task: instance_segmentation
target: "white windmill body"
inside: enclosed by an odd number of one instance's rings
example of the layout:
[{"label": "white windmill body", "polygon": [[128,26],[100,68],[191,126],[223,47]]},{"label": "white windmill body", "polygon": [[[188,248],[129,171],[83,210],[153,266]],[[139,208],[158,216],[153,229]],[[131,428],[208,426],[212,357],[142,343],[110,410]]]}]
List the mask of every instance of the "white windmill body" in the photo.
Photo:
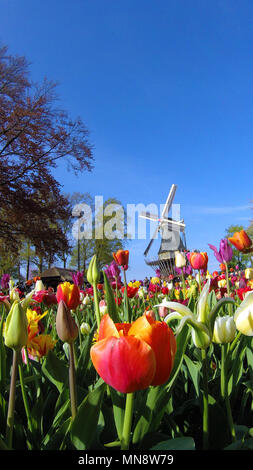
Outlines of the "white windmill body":
[{"label": "white windmill body", "polygon": [[[184,220],[175,220],[168,216],[170,210],[174,199],[177,187],[174,183],[171,188],[162,212],[160,219],[157,215],[153,215],[149,213],[141,213],[140,217],[153,221],[157,221],[157,226],[149,243],[144,253],[146,264],[152,267],[155,271],[159,269],[161,277],[164,279],[168,278],[170,274],[175,274],[175,251],[182,251],[186,250],[185,229],[185,225]],[[160,248],[157,255],[157,259],[153,260],[149,260],[146,258],[154,241],[157,237],[159,232],[161,236],[161,241]]]}]

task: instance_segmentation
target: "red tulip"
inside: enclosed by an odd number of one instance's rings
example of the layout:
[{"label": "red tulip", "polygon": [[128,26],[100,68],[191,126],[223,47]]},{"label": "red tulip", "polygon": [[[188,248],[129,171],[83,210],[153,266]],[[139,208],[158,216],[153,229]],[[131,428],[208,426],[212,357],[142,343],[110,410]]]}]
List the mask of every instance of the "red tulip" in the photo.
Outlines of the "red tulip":
[{"label": "red tulip", "polygon": [[197,253],[199,252],[197,252],[187,253],[187,257],[190,263],[192,268],[196,270],[200,270],[204,269],[204,271],[207,267],[208,261],[208,256],[206,252]]},{"label": "red tulip", "polygon": [[130,393],[144,389],[151,385],[160,385],[164,383],[168,380],[173,366],[176,349],[176,341],[172,331],[165,322],[155,321],[151,315],[144,315],[131,324],[127,323],[122,324],[113,322],[109,315],[104,315],[101,320],[98,337],[98,341],[92,347],[90,353],[93,364],[98,373],[106,383],[122,393]]},{"label": "red tulip", "polygon": [[75,310],[79,304],[80,302],[80,291],[78,286],[69,282],[65,282],[58,285],[57,290],[56,296],[58,303],[62,300],[63,300],[67,307],[71,310]]},{"label": "red tulip", "polygon": [[129,251],[127,250],[118,250],[117,253],[113,253],[113,257],[117,264],[121,266],[124,270],[126,270],[128,269],[129,257]]},{"label": "red tulip", "polygon": [[239,231],[241,232],[235,232],[233,236],[234,237],[229,237],[228,239],[232,245],[234,245],[237,250],[242,252],[244,253],[248,253],[253,251],[252,244],[252,240],[248,237],[247,233],[243,230]]},{"label": "red tulip", "polygon": [[[127,286],[127,296],[128,298],[132,298],[136,295],[138,291],[138,287],[134,288],[136,287]],[[125,287],[122,287],[121,289],[122,293],[124,293]]]}]

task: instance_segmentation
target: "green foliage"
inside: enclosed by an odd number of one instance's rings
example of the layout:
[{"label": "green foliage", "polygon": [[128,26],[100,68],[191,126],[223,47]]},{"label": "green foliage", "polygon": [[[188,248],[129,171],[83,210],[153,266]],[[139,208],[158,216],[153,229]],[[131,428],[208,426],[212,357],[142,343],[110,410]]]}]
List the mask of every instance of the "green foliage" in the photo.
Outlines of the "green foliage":
[{"label": "green foliage", "polygon": [[[96,372],[90,358],[90,350],[96,330],[96,325],[93,306],[88,305],[76,312],[80,322],[84,320],[90,324],[91,330],[87,336],[80,335],[75,343],[76,386],[77,398],[77,413],[75,417],[71,416],[69,385],[69,364],[68,351],[59,339],[55,348],[39,361],[30,360],[27,365],[23,364],[24,386],[30,408],[32,431],[29,427],[25,411],[20,380],[17,381],[13,449],[53,450],[102,450],[119,449],[123,430],[126,400],[126,396],[106,385]],[[167,382],[160,386],[146,388],[135,393],[134,402],[130,451],[198,450],[203,448],[202,424],[203,404],[203,363],[200,350],[193,345],[190,327],[186,324],[176,336],[177,348],[173,370]],[[209,449],[242,450],[253,449],[253,431],[252,427],[253,411],[253,339],[238,335],[235,341],[226,348],[225,365],[228,382],[228,391],[235,427],[235,440],[231,438],[224,399],[221,392],[222,366],[222,347],[218,344],[211,344],[207,351],[207,361],[209,425]],[[0,343],[0,449],[6,449],[5,426],[7,414],[10,385],[11,354],[4,344],[1,332]],[[104,285],[105,297],[114,321],[122,320],[125,314],[123,302],[119,308],[115,303],[113,292],[105,274]],[[212,321],[215,316],[226,314],[230,306],[227,298],[219,302],[211,293],[208,298]],[[143,301],[137,298],[129,299],[133,320],[143,314]],[[56,330],[50,326],[50,322],[45,316],[44,323],[46,331],[54,335]],[[2,332],[6,314],[2,305],[0,331]],[[149,308],[157,304],[158,297],[156,293],[149,301]],[[196,300],[191,298],[188,305],[194,312]],[[56,307],[52,306],[49,319],[53,320]]]}]

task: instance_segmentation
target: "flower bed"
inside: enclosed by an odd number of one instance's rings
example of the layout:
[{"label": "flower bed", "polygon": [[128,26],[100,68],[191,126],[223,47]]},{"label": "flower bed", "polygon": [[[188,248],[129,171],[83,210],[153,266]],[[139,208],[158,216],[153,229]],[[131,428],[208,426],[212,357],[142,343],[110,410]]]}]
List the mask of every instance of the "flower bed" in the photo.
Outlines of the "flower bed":
[{"label": "flower bed", "polygon": [[[181,254],[176,262],[178,271],[176,277],[163,280],[158,276],[148,279],[127,281],[129,254],[126,250],[114,254],[114,262],[103,270],[103,284],[94,255],[87,273],[89,287],[80,286],[80,276],[75,279],[76,283],[61,283],[56,291],[46,290],[39,280],[34,289],[25,296],[14,287],[10,279],[0,295],[1,328],[0,333],[0,449],[57,450],[109,450],[220,449],[253,449],[252,407],[253,347],[253,271],[229,270],[230,249],[222,243],[222,250],[214,252],[222,259],[224,271],[209,274],[207,254],[198,253]],[[243,243],[237,248],[249,250],[251,246],[244,236]]]}]

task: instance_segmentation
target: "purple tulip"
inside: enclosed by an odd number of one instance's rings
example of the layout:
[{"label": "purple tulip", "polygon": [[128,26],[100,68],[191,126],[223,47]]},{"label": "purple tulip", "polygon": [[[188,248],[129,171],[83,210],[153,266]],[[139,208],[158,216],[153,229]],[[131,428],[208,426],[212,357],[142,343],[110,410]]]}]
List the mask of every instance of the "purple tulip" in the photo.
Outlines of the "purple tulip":
[{"label": "purple tulip", "polygon": [[[191,266],[189,265],[185,265],[187,266],[183,267],[183,274],[188,275],[186,276],[191,275],[193,271]],[[181,275],[182,273],[182,268],[177,268],[176,266],[175,270],[176,274]]]},{"label": "purple tulip", "polygon": [[84,278],[84,273],[79,271],[76,273],[72,273],[72,277],[74,284],[81,288],[82,286],[83,288]]},{"label": "purple tulip", "polygon": [[209,244],[209,246],[214,252],[214,254],[216,258],[219,263],[223,263],[226,262],[226,263],[230,262],[233,256],[233,252],[232,248],[229,244],[227,239],[222,239],[220,242],[220,246],[219,253],[215,246]]},{"label": "purple tulip", "polygon": [[107,264],[107,269],[106,267],[105,272],[108,278],[111,282],[115,280],[116,279],[120,279],[120,270],[116,262],[113,260],[111,264],[108,266]]},{"label": "purple tulip", "polygon": [[7,290],[9,287],[10,275],[8,274],[3,274],[1,280],[1,287],[3,290]]}]

